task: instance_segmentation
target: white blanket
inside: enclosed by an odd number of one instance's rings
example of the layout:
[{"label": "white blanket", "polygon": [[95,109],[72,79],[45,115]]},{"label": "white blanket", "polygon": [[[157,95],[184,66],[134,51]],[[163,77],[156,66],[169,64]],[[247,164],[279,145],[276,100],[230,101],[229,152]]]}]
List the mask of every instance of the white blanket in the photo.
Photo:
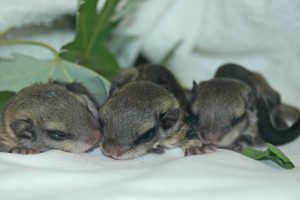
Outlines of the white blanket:
[{"label": "white blanket", "polygon": [[90,154],[75,154],[56,151],[51,151],[36,155],[17,155],[6,153],[0,153],[0,192],[1,198],[6,200],[13,199],[41,199],[45,200],[56,199],[67,199],[78,200],[87,199],[91,200],[96,199],[180,199],[258,199],[299,200],[300,162],[299,149],[300,139],[282,148],[293,161],[297,167],[292,170],[285,170],[269,162],[259,162],[229,151],[221,151],[201,156],[183,157],[181,150],[172,150],[163,155],[150,155],[129,161],[117,161],[106,158],[97,151]]},{"label": "white blanket", "polygon": [[[237,153],[223,150],[219,150],[215,153],[200,156],[184,157],[180,149],[171,150],[162,155],[148,155],[131,161],[117,161],[105,157],[97,150],[88,154],[74,154],[58,151],[51,151],[36,155],[18,155],[6,153],[0,153],[0,199],[4,200],[69,199],[75,200],[112,199],[171,199],[206,199],[239,200],[243,199],[300,200],[300,137],[293,142],[281,148],[297,167],[292,170],[285,170],[268,161],[264,162],[255,161]],[[150,0],[141,5],[131,25],[126,27],[124,31],[141,36],[131,47],[125,56],[129,57],[128,64],[140,49],[154,60],[159,60],[166,51],[179,39],[185,40],[169,64],[183,84],[190,86],[193,79],[199,81],[211,78],[216,68],[222,63],[230,61],[239,63],[263,73],[269,81],[282,95],[284,101],[300,107],[300,81],[299,77],[300,55],[300,11],[300,2],[295,0],[233,0],[229,1],[207,0],[191,0],[187,1],[173,0]],[[26,1],[18,0],[14,1],[2,0],[8,4],[18,6],[24,5]],[[69,6],[65,2],[65,13],[75,8]],[[42,1],[55,4],[69,1]],[[33,13],[38,7],[32,7]],[[39,13],[40,17],[45,17],[43,13]],[[11,27],[6,24],[2,27]],[[19,22],[13,23],[19,26]]]}]

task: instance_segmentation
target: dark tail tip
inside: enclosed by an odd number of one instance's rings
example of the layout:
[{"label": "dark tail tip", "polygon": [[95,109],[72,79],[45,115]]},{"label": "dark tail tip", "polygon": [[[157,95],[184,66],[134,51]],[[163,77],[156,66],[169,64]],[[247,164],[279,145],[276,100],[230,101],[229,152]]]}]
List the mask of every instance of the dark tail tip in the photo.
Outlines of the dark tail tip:
[{"label": "dark tail tip", "polygon": [[289,128],[282,130],[276,129],[273,125],[270,118],[270,114],[265,101],[262,97],[258,97],[257,100],[258,123],[258,126],[260,135],[264,141],[271,143],[275,145],[280,145],[285,144],[295,139],[299,136],[300,132],[300,118],[291,126]]}]

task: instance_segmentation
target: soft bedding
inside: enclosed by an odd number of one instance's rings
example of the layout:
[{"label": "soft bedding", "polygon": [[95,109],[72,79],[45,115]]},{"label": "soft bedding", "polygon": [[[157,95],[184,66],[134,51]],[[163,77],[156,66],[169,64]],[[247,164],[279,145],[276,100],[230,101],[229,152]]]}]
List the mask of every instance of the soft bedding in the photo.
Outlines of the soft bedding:
[{"label": "soft bedding", "polygon": [[280,200],[285,199],[295,200],[299,199],[299,185],[300,175],[299,171],[300,157],[298,153],[300,139],[282,148],[290,158],[294,161],[296,168],[292,170],[285,170],[269,162],[259,162],[233,152],[223,150],[202,156],[183,157],[182,153],[179,149],[172,150],[161,156],[151,155],[128,161],[118,161],[103,157],[98,151],[88,154],[74,154],[57,151],[51,151],[36,155],[16,155],[5,153],[0,153],[0,163],[1,177],[0,187],[1,199],[70,199],[74,200],[89,199],[194,199],[274,199]]},{"label": "soft bedding", "polygon": [[[30,200],[39,199],[48,200],[53,199],[60,200],[133,199],[141,200],[152,199],[205,199],[210,200],[221,199],[239,200],[244,199],[300,200],[300,137],[298,139],[279,148],[293,161],[296,167],[292,170],[286,170],[269,161],[255,161],[237,153],[225,150],[219,150],[215,153],[198,156],[184,157],[180,149],[169,150],[164,155],[147,155],[133,160],[119,161],[105,157],[97,150],[87,154],[73,154],[55,150],[35,155],[19,155],[7,153],[0,153],[0,200]],[[194,79],[198,81],[210,79],[218,66],[225,62],[235,62],[262,73],[274,88],[280,92],[284,101],[294,105],[300,107],[300,41],[299,37],[300,31],[300,5],[299,1],[287,0],[259,1],[243,0],[222,1],[212,0],[192,0],[188,1],[172,0],[151,0],[143,3],[140,7],[132,24],[124,28],[125,32],[141,36],[130,47],[128,52],[123,55],[129,64],[131,59],[140,50],[152,59],[158,61],[178,39],[186,39],[170,62],[170,68],[185,86],[190,86]],[[25,5],[25,1],[17,0],[14,5]],[[66,3],[64,12],[69,12],[71,8]],[[1,52],[7,53],[8,49],[1,48]],[[56,34],[54,40],[59,40]]]}]

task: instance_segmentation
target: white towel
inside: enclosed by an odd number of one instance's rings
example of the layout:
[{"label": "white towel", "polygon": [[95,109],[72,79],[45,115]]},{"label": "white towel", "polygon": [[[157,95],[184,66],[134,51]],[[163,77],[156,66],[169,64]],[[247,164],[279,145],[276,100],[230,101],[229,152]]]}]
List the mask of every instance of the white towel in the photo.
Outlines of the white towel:
[{"label": "white towel", "polygon": [[[160,199],[164,200],[187,199],[234,200],[249,199],[296,200],[300,200],[300,138],[281,148],[297,167],[292,170],[285,170],[270,162],[259,162],[233,152],[221,150],[215,153],[200,156],[184,157],[180,149],[171,150],[162,155],[148,155],[131,161],[117,161],[105,157],[97,150],[89,154],[74,154],[57,151],[51,151],[36,155],[18,155],[6,153],[0,153],[0,198],[6,200],[63,199],[81,200],[112,199],[146,199]],[[276,90],[281,93],[284,101],[300,106],[299,98],[300,28],[300,2],[295,0],[229,0],[225,1],[213,0],[153,0],[143,2],[130,25],[123,29],[125,33],[141,36],[127,50],[124,54],[125,63],[130,64],[140,49],[152,59],[158,61],[178,39],[183,39],[184,43],[178,49],[169,66],[176,74],[183,84],[190,86],[194,79],[198,81],[210,79],[218,66],[225,62],[235,62],[262,73]],[[18,14],[20,9],[29,4],[27,14],[38,12],[36,20],[47,22],[46,12],[42,4],[51,11],[53,16],[55,12],[67,13],[74,8],[73,1],[1,0],[0,27],[20,26],[28,21],[20,23],[19,19],[25,18],[21,16],[11,16]],[[3,12],[17,21],[12,21],[12,25],[4,25]],[[15,8],[11,11],[4,11],[6,6]],[[55,41],[60,41],[58,36]],[[34,21],[34,17],[29,18]]]}]

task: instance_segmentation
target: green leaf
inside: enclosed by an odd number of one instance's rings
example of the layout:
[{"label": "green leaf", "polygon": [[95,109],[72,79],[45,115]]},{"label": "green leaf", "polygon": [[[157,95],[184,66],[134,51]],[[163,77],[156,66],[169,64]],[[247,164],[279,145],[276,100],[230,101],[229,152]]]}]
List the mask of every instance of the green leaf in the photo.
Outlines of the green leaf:
[{"label": "green leaf", "polygon": [[115,26],[116,22],[110,21],[114,13],[119,0],[112,0],[106,1],[104,6],[100,13],[97,13],[96,6],[99,0],[80,0],[80,7],[77,16],[76,32],[75,39],[70,43],[62,47],[61,57],[72,62],[78,63],[92,69],[106,77],[110,78],[119,70],[119,66],[115,58],[109,51],[106,46],[105,42]]},{"label": "green leaf", "polygon": [[2,112],[4,107],[6,103],[11,97],[15,95],[15,92],[7,91],[2,91],[4,92],[0,92],[0,112]]},{"label": "green leaf", "polygon": [[265,159],[268,155],[268,154],[267,150],[266,152],[250,148],[243,148],[241,152],[243,154],[247,156],[256,160],[261,160]]},{"label": "green leaf", "polygon": [[293,163],[285,156],[283,152],[273,145],[269,143],[267,143],[267,150],[265,151],[256,150],[251,148],[242,148],[242,149],[241,153],[246,156],[252,158],[256,160],[271,160],[273,161],[282,167],[287,169],[291,169],[295,167]]},{"label": "green leaf", "polygon": [[119,68],[119,67],[116,63],[115,58],[107,49],[107,48],[103,46],[103,47],[98,49],[99,56],[98,54],[93,54],[89,56],[89,59],[79,61],[77,60],[78,56],[77,52],[75,51],[63,52],[59,55],[63,58],[72,62],[78,63],[91,69],[109,79],[118,72]]},{"label": "green leaf", "polygon": [[288,169],[291,169],[295,167],[294,165],[287,157],[282,151],[273,145],[269,143],[267,143],[268,150],[271,161],[272,160],[277,163],[281,166]]},{"label": "green leaf", "polygon": [[0,91],[10,91],[17,92],[23,88],[37,82],[46,82],[50,79],[60,80],[65,81],[71,81],[75,80],[84,84],[95,96],[100,103],[106,99],[108,93],[109,87],[109,82],[101,76],[91,70],[81,66],[64,60],[60,61],[42,60],[27,56],[16,54],[13,60],[9,61],[4,61],[0,62]]}]

